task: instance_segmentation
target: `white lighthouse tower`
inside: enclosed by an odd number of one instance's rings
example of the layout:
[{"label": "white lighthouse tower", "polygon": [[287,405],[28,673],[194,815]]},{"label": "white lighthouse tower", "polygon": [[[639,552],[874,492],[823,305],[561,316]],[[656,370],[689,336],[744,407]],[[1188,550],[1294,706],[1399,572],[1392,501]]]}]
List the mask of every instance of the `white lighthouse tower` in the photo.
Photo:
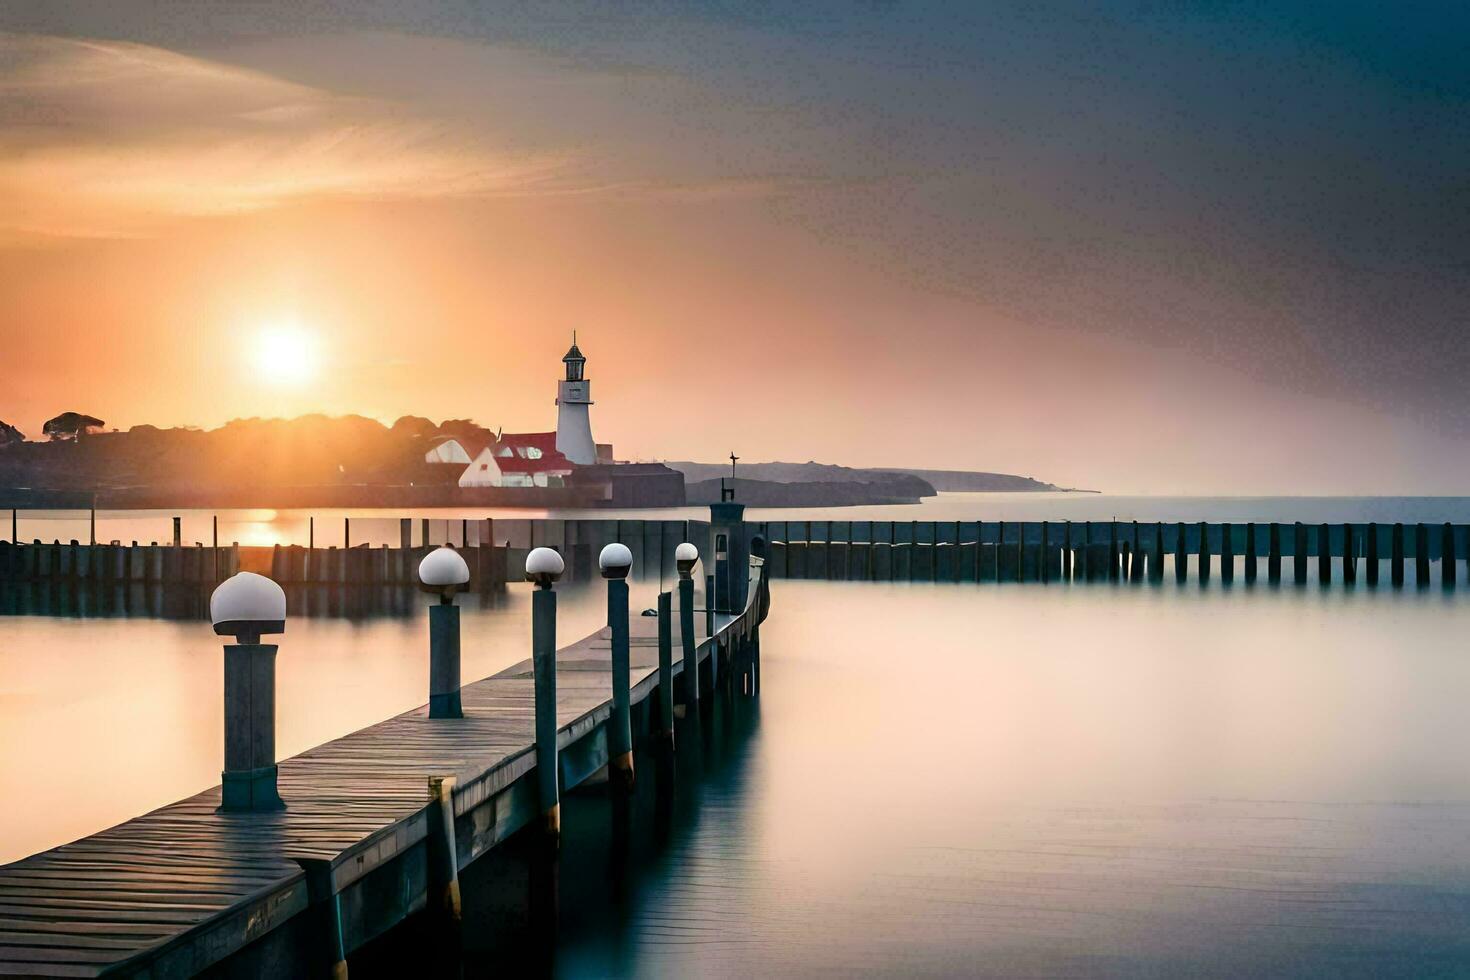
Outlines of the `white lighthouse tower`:
[{"label": "white lighthouse tower", "polygon": [[556,436],[556,449],[572,462],[581,465],[593,465],[596,461],[596,447],[590,429],[589,408],[592,403],[590,399],[590,383],[584,376],[585,358],[577,347],[575,332],[572,346],[564,357],[565,377],[558,385],[558,420]]}]

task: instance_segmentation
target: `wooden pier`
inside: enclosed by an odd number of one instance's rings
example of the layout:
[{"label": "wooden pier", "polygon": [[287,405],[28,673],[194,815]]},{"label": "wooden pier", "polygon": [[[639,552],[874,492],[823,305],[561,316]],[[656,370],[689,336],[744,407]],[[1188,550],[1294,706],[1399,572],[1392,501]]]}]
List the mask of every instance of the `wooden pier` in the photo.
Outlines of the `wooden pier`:
[{"label": "wooden pier", "polygon": [[[427,705],[279,762],[279,787],[286,809],[272,812],[222,812],[220,786],[89,837],[0,867],[0,975],[185,977],[209,970],[232,975],[344,974],[346,955],[417,912],[435,909],[463,868],[533,822],[540,812],[532,660],[462,688],[463,718],[430,718]],[[669,744],[665,727],[676,701],[698,718],[701,700],[755,694],[759,676],[759,625],[770,603],[762,558],[751,556],[743,603],[731,612],[696,616],[660,597],[661,618],[634,616],[630,622],[629,713],[634,743]],[[612,633],[606,628],[556,652],[556,781],[567,790],[603,771],[609,760],[609,718],[613,715]]]}]

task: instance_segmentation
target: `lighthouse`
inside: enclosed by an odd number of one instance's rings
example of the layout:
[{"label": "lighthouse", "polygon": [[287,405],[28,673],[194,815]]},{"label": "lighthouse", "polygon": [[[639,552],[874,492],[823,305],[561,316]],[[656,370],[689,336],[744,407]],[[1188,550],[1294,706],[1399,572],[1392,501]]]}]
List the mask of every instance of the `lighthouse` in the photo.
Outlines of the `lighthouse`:
[{"label": "lighthouse", "polygon": [[558,383],[558,421],[556,435],[556,449],[572,462],[581,465],[596,464],[596,447],[590,429],[589,408],[592,403],[590,399],[590,382],[584,377],[585,358],[578,348],[574,331],[572,346],[563,359],[566,377]]}]

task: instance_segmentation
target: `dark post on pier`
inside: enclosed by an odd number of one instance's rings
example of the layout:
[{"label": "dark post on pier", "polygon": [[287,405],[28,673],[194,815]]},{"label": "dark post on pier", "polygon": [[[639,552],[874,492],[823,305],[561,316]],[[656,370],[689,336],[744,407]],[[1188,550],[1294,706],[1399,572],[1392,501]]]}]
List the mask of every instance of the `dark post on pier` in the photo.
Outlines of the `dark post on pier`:
[{"label": "dark post on pier", "polygon": [[1175,576],[1177,584],[1187,582],[1188,568],[1188,557],[1186,528],[1184,523],[1180,522],[1176,526],[1175,561]]},{"label": "dark post on pier", "polygon": [[440,597],[440,601],[429,609],[430,648],[429,703],[430,718],[462,718],[461,682],[460,610],[453,602],[455,593],[468,585],[470,578],[468,565],[460,554],[452,548],[444,547],[429,553],[420,563],[419,576],[422,590]]},{"label": "dark post on pier", "polygon": [[657,737],[663,742],[666,749],[672,746],[675,736],[672,659],[672,610],[671,593],[661,591],[657,598],[657,635],[659,692]]},{"label": "dark post on pier", "polygon": [[634,766],[630,711],[631,701],[629,683],[630,658],[628,585],[626,579],[633,562],[632,551],[625,545],[614,542],[604,547],[599,556],[599,567],[607,583],[607,620],[610,632],[612,711],[608,735],[609,773],[622,788],[630,787],[634,779]]},{"label": "dark post on pier", "polygon": [[1270,584],[1275,585],[1279,584],[1281,580],[1281,545],[1280,524],[1273,522],[1269,524],[1268,535],[1268,580]]},{"label": "dark post on pier", "polygon": [[541,547],[531,550],[526,561],[526,578],[535,585],[532,608],[532,629],[537,795],[544,833],[551,837],[559,836],[560,826],[556,702],[556,597],[553,586],[565,570],[561,555],[549,548]]},{"label": "dark post on pier", "polygon": [[1367,529],[1365,556],[1365,563],[1366,583],[1371,587],[1378,585],[1380,572],[1380,550],[1379,529],[1377,523],[1369,523]]},{"label": "dark post on pier", "polygon": [[274,810],[284,807],[278,792],[275,750],[275,661],[277,645],[259,643],[262,635],[283,633],[287,608],[284,591],[269,579],[248,572],[235,575],[215,589],[209,606],[216,634],[234,637],[237,642],[225,646],[224,681],[224,768],[221,775],[221,810]]}]

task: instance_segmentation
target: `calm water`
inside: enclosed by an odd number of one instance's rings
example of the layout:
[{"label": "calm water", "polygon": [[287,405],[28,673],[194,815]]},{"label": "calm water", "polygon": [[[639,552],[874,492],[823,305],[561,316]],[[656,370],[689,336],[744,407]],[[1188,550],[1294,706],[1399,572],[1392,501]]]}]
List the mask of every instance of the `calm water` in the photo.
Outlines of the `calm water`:
[{"label": "calm water", "polygon": [[[604,800],[579,795],[569,800],[556,971],[563,976],[858,974],[1042,976],[1470,975],[1470,665],[1470,593],[1294,588],[883,584],[775,582],[773,615],[764,629],[764,687],[757,714],[702,755],[704,774],[681,777],[675,822],[661,841],[641,810],[637,862],[609,888]],[[0,820],[0,861],[65,841],[218,782],[221,650],[204,622],[0,617],[0,799],[9,801]],[[280,746],[288,754],[424,702],[426,627],[418,601],[404,617],[292,620],[280,647]],[[465,678],[477,678],[524,657],[529,647],[528,594],[517,587],[501,602],[465,610]],[[599,590],[568,590],[561,599],[563,639],[590,632],[603,616]],[[634,609],[650,604],[657,582],[635,585]],[[470,973],[489,972],[495,960],[470,959]]]},{"label": "calm water", "polygon": [[[1159,497],[1066,493],[944,493],[917,504],[835,508],[750,508],[747,520],[817,520],[972,521],[1108,520],[1245,522],[1251,521],[1457,523],[1470,521],[1470,497]],[[350,519],[351,544],[399,544],[399,517],[415,517],[414,542],[420,541],[419,519],[429,518],[431,543],[461,542],[466,521],[547,517],[595,519],[709,519],[708,507],[639,510],[549,511],[497,509],[343,510],[264,510],[98,511],[96,536],[98,541],[172,542],[172,516],[180,516],[184,542],[212,543],[216,517],[220,542],[254,546],[315,543],[319,547],[342,546]],[[15,518],[19,540],[90,540],[89,514],[85,511],[21,511]],[[0,535],[9,540],[9,513],[0,512]],[[478,531],[469,527],[472,544]]]},{"label": "calm water", "polygon": [[685,806],[673,836],[616,904],[597,883],[606,863],[594,848],[567,848],[558,972],[566,976],[644,975],[1417,976],[1470,974],[1470,782],[1466,597],[1308,590],[986,587],[780,582],[764,635],[764,689],[752,731],[723,752]]}]

